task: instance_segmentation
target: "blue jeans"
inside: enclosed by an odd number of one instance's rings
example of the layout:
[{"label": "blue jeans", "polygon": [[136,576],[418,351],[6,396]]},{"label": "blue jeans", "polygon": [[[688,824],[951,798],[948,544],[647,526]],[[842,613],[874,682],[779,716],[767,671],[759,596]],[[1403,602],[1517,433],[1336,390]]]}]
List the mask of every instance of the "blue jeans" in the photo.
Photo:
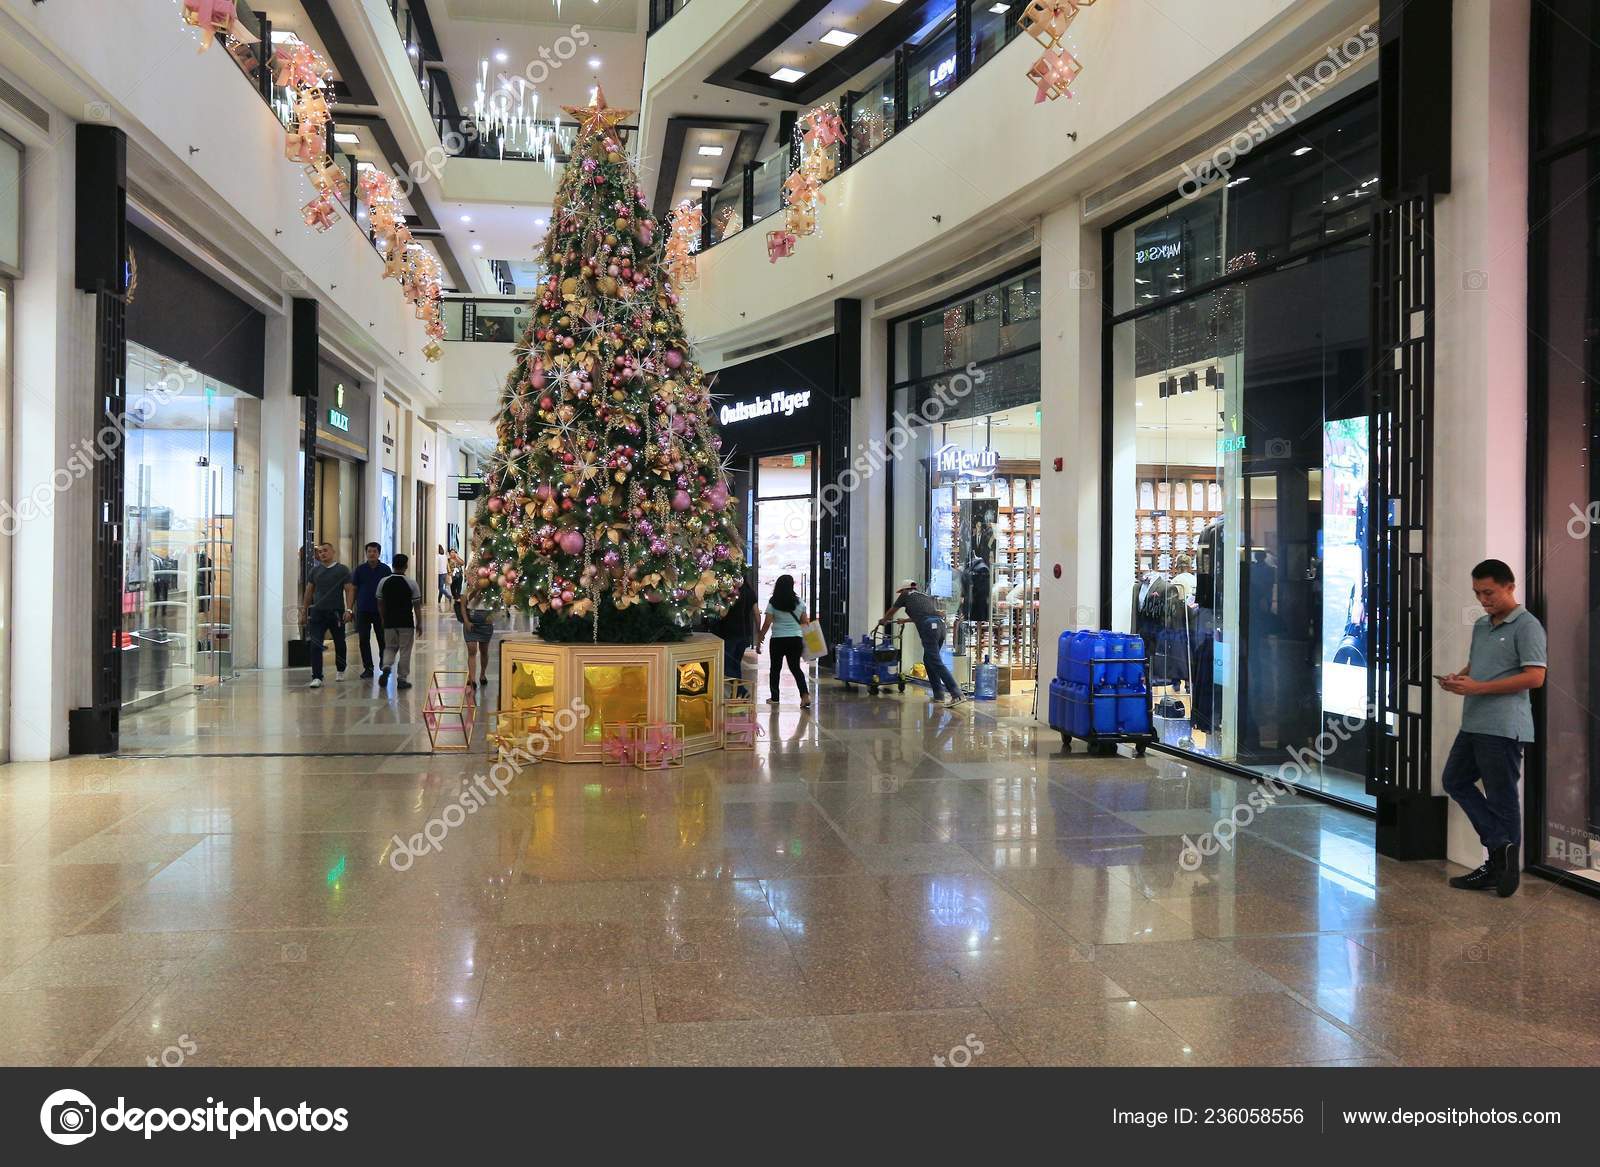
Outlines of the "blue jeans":
[{"label": "blue jeans", "polygon": [[1461,806],[1485,847],[1492,852],[1509,843],[1520,843],[1521,813],[1517,789],[1523,754],[1523,742],[1502,736],[1460,731],[1452,746],[1444,767],[1442,781],[1445,792]]},{"label": "blue jeans", "polygon": [[923,661],[934,700],[941,699],[941,686],[948,691],[951,698],[960,697],[960,690],[948,666],[943,662],[941,653],[945,638],[945,623],[941,618],[929,617],[916,624],[923,648]]},{"label": "blue jeans", "polygon": [[312,677],[320,680],[323,676],[323,639],[330,632],[334,640],[336,666],[341,673],[347,667],[347,645],[340,611],[319,611],[314,609],[307,613],[306,637],[310,644]]}]

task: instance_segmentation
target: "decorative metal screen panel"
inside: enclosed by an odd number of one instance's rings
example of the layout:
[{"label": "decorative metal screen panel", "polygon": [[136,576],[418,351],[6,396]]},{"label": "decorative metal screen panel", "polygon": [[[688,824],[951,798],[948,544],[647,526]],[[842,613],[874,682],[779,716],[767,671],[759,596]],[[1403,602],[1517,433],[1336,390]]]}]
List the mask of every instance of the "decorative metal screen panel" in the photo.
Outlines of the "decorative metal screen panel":
[{"label": "decorative metal screen panel", "polygon": [[[107,729],[113,749],[122,692],[121,642],[124,559],[122,537],[124,518],[124,442],[104,443],[94,466],[95,527],[92,590],[92,702],[99,721]],[[125,381],[127,364],[125,327],[126,305],[121,295],[108,291],[95,292],[96,334],[93,433],[120,432],[126,413]]]},{"label": "decorative metal screen panel", "polygon": [[1382,206],[1374,221],[1373,296],[1374,393],[1370,440],[1368,612],[1370,645],[1369,700],[1374,715],[1373,756],[1368,785],[1372,794],[1431,794],[1430,714],[1432,657],[1429,524],[1432,470],[1434,251],[1431,197],[1421,195]]}]

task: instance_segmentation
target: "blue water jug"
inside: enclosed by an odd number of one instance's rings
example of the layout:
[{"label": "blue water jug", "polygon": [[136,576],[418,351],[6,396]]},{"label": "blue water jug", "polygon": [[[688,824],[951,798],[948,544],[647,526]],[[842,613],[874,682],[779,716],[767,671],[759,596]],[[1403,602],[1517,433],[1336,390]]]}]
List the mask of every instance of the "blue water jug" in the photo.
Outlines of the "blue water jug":
[{"label": "blue water jug", "polygon": [[1090,664],[1093,654],[1092,648],[1095,637],[1094,632],[1087,630],[1079,630],[1072,635],[1070,662],[1067,680],[1086,687],[1090,684]]},{"label": "blue water jug", "polygon": [[1150,703],[1148,692],[1120,694],[1116,699],[1116,713],[1119,732],[1126,734],[1147,734],[1151,732]]},{"label": "blue water jug", "polygon": [[1058,649],[1057,678],[1064,681],[1072,678],[1072,650],[1074,633],[1065,630],[1058,639]]},{"label": "blue water jug", "polygon": [[983,662],[978,666],[975,672],[975,698],[981,700],[995,700],[998,695],[998,667],[991,663],[989,656],[985,655]]},{"label": "blue water jug", "polygon": [[1092,691],[1097,692],[1105,691],[1114,687],[1116,679],[1119,674],[1108,661],[1111,654],[1109,641],[1112,634],[1103,630],[1092,634],[1090,667],[1091,671],[1090,686]]},{"label": "blue water jug", "polygon": [[853,678],[854,660],[854,647],[851,640],[848,636],[835,646],[835,670],[836,678],[842,681],[849,681]]},{"label": "blue water jug", "polygon": [[1091,726],[1090,697],[1086,686],[1075,682],[1070,682],[1067,686],[1067,706],[1069,718],[1070,733],[1075,737],[1087,739]]},{"label": "blue water jug", "polygon": [[1092,695],[1092,728],[1095,734],[1114,735],[1118,732],[1118,706],[1121,698],[1113,692],[1101,692]]}]

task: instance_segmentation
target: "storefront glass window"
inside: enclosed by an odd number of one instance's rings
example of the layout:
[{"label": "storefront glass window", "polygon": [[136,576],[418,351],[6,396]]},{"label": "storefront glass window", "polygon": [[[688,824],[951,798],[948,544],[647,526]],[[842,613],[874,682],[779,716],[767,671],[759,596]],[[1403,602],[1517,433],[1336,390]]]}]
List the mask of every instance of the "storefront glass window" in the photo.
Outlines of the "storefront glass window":
[{"label": "storefront glass window", "polygon": [[1600,51],[1591,40],[1600,18],[1592,4],[1546,0],[1534,6],[1534,90],[1537,138],[1555,152],[1534,162],[1532,177],[1530,335],[1539,341],[1532,346],[1529,452],[1543,477],[1532,504],[1527,601],[1550,630],[1547,681],[1534,697],[1537,742],[1528,755],[1525,789],[1533,813],[1525,841],[1528,859],[1572,876],[1600,883],[1600,721],[1593,712],[1600,677],[1600,481],[1600,366],[1594,350],[1593,325],[1600,302],[1600,213],[1593,195],[1600,182],[1600,148],[1588,139],[1600,122]]},{"label": "storefront glass window", "polygon": [[954,7],[907,53],[907,122],[912,121],[925,114],[955,87],[957,47]]},{"label": "storefront glass window", "polygon": [[971,11],[974,70],[999,52],[1017,33],[1016,20],[1011,12],[1011,5],[1007,3],[992,3],[988,0],[974,0]]},{"label": "storefront glass window", "polygon": [[124,707],[148,705],[232,677],[235,666],[235,576],[254,578],[255,509],[241,504],[240,483],[254,481],[245,463],[254,460],[253,437],[259,426],[259,402],[131,341],[128,350],[122,657]]},{"label": "storefront glass window", "polygon": [[[949,634],[945,649],[955,677],[970,689],[975,667],[986,660],[998,666],[1002,694],[1026,692],[1034,686],[1043,519],[1040,510],[1039,284],[1036,271],[987,286],[948,305],[897,323],[893,328],[895,374],[892,425],[909,427],[909,446],[894,464],[892,563],[896,580],[913,579],[944,604]],[[922,647],[914,633],[901,643],[905,672],[921,678]]]},{"label": "storefront glass window", "polygon": [[[1370,250],[1365,236],[1316,251],[1314,245],[1360,224],[1371,203],[1369,180],[1376,175],[1376,151],[1347,149],[1349,140],[1375,141],[1375,103],[1366,99],[1322,123],[1304,140],[1289,140],[1251,160],[1257,182],[1232,186],[1155,211],[1114,234],[1115,301],[1135,309],[1114,326],[1111,345],[1112,509],[1111,588],[1120,619],[1146,641],[1163,744],[1275,775],[1291,761],[1302,772],[1299,783],[1366,805],[1368,651],[1367,588]],[[1302,263],[1250,274],[1291,251],[1308,252]],[[1356,213],[1332,210],[1335,196],[1361,205]],[[1227,282],[1195,296],[1187,289],[1220,278]],[[1307,140],[1329,145],[1298,154]]]},{"label": "storefront glass window", "polygon": [[852,158],[858,161],[887,141],[893,135],[895,122],[894,101],[895,94],[894,69],[891,61],[880,76],[865,88],[864,93],[854,102],[851,112]]}]

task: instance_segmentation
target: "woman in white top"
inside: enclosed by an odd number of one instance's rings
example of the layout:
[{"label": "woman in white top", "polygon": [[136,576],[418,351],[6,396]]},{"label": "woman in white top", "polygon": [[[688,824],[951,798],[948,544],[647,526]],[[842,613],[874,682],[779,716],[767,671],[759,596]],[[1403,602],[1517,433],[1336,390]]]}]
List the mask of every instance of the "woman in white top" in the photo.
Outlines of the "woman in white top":
[{"label": "woman in white top", "polygon": [[802,708],[810,708],[808,684],[802,662],[803,644],[802,627],[806,620],[806,612],[795,589],[793,576],[786,574],[778,577],[757,636],[756,646],[758,651],[769,630],[772,631],[769,704],[779,703],[779,688],[782,666],[786,662],[799,687]]}]

